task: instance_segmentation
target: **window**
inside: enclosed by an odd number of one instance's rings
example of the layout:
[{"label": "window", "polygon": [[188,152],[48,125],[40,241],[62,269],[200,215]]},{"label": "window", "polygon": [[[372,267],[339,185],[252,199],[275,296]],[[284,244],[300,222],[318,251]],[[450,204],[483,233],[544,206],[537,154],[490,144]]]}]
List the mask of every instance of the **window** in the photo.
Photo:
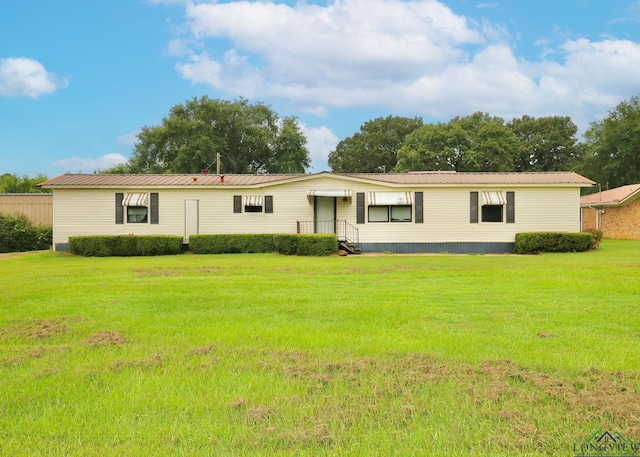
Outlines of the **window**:
[{"label": "window", "polygon": [[489,191],[491,192],[482,192],[481,222],[503,222],[503,207],[506,202],[503,192]]},{"label": "window", "polygon": [[390,206],[391,212],[391,222],[411,222],[412,216],[411,218],[412,207],[407,205],[405,206]]},{"label": "window", "polygon": [[115,193],[115,224],[124,224],[126,214],[126,223],[142,223],[159,224],[159,202],[158,193]]},{"label": "window", "polygon": [[368,222],[412,222],[412,205],[411,194],[408,192],[368,192]]},{"label": "window", "polygon": [[233,196],[233,213],[263,213],[273,213],[273,196],[253,195],[244,196],[238,195]]},{"label": "window", "polygon": [[482,222],[503,222],[503,205],[482,205]]},{"label": "window", "polygon": [[148,216],[148,208],[141,206],[127,206],[127,223],[146,223]]},{"label": "window", "polygon": [[369,222],[411,222],[411,217],[412,207],[409,205],[400,205],[396,206],[392,205],[384,206],[369,206]]},{"label": "window", "polygon": [[484,222],[491,223],[515,223],[515,192],[506,192],[488,191],[486,192],[470,192],[470,223]]},{"label": "window", "polygon": [[369,206],[369,222],[389,222],[389,206]]}]

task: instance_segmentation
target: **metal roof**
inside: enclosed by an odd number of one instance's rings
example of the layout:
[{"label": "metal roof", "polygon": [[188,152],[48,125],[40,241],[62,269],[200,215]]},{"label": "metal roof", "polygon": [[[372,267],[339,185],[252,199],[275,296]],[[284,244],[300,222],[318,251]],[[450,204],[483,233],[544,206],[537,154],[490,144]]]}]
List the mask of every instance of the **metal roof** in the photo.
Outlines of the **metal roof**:
[{"label": "metal roof", "polygon": [[624,205],[636,199],[640,194],[640,184],[632,184],[588,195],[581,197],[580,202],[581,206],[613,206]]},{"label": "metal roof", "polygon": [[587,186],[595,185],[594,182],[574,172],[535,172],[531,173],[519,172],[448,172],[426,171],[424,172],[413,172],[398,174],[345,174],[345,176],[361,177],[371,180],[401,184],[481,184],[494,184],[498,185],[515,184],[569,184]]},{"label": "metal roof", "polygon": [[252,174],[221,175],[213,174],[64,174],[41,183],[40,186],[53,188],[62,187],[152,187],[156,186],[171,187],[193,187],[222,186],[226,185],[235,186],[249,186],[294,178],[304,176],[300,174],[284,174],[280,175]]},{"label": "metal roof", "polygon": [[513,172],[487,173],[421,172],[376,174],[362,173],[340,173],[322,172],[310,174],[230,174],[226,175],[208,174],[65,174],[45,181],[39,185],[46,188],[153,187],[216,187],[221,186],[252,187],[289,181],[310,180],[322,176],[328,176],[353,181],[361,181],[383,183],[398,185],[575,185],[583,187],[594,185],[594,182],[574,172],[550,172],[528,173]]}]

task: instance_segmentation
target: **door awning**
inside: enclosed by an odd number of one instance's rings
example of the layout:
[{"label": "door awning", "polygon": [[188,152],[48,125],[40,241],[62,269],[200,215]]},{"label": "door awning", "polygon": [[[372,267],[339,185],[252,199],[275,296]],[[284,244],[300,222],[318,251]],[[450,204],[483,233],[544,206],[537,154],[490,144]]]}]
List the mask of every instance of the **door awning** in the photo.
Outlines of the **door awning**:
[{"label": "door awning", "polygon": [[146,206],[147,193],[127,193],[124,197],[122,202],[122,206]]},{"label": "door awning", "polygon": [[251,195],[247,196],[243,196],[243,205],[246,206],[263,206],[263,196],[261,195]]},{"label": "door awning", "polygon": [[482,192],[482,205],[506,205],[506,200],[505,196],[503,192]]},{"label": "door awning", "polygon": [[352,198],[352,190],[336,190],[328,189],[330,190],[324,189],[326,190],[309,190],[307,194],[308,198],[311,198],[315,196],[323,197]]},{"label": "door awning", "polygon": [[389,205],[412,205],[412,199],[411,192],[367,192],[368,204],[372,206]]}]

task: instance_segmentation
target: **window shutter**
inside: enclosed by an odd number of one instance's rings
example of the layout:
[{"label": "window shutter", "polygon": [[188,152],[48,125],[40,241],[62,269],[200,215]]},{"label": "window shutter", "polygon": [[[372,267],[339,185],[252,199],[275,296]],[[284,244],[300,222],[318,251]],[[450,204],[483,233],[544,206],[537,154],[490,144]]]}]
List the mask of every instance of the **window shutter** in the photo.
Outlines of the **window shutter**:
[{"label": "window shutter", "polygon": [[415,223],[422,223],[424,222],[423,211],[423,192],[415,192],[414,198],[415,200]]},{"label": "window shutter", "polygon": [[478,192],[470,192],[470,223],[478,223]]},{"label": "window shutter", "polygon": [[118,224],[124,224],[124,208],[122,204],[123,202],[124,197],[124,193],[116,193],[115,196],[115,223]]},{"label": "window shutter", "polygon": [[241,213],[242,211],[242,196],[238,195],[234,195],[233,200],[233,212],[236,213]]},{"label": "window shutter", "polygon": [[265,213],[273,213],[273,196],[268,195],[264,197],[264,209]]},{"label": "window shutter", "polygon": [[357,221],[356,219],[357,224],[361,224],[365,223],[365,193],[363,192],[359,192],[356,194],[357,206]]},{"label": "window shutter", "polygon": [[159,224],[159,200],[158,193],[150,193],[150,224]]},{"label": "window shutter", "polygon": [[515,223],[515,197],[514,192],[506,192],[506,202],[507,200],[506,209],[506,223]]}]

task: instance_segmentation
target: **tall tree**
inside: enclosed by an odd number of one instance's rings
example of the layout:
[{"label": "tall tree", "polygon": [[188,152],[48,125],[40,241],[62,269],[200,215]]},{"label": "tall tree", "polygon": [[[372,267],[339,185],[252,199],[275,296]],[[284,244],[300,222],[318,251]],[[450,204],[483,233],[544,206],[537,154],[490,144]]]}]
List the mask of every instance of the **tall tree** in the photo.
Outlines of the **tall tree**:
[{"label": "tall tree", "polygon": [[335,150],[329,154],[328,163],[332,170],[336,172],[357,172],[361,173],[391,171],[397,164],[397,153],[407,136],[423,125],[422,119],[393,116],[389,116],[385,118],[378,118],[367,122],[361,126],[359,132],[339,142]]},{"label": "tall tree", "polygon": [[640,99],[636,96],[627,101],[623,101],[600,122],[593,122],[585,134],[586,144],[586,153],[584,162],[578,166],[577,170],[591,179],[600,183],[603,188],[611,188],[629,184],[640,183]]},{"label": "tall tree", "polygon": [[40,174],[33,178],[31,178],[26,175],[21,177],[14,174],[6,173],[0,176],[0,193],[48,193],[52,191],[49,189],[43,189],[36,186],[38,184],[47,180],[47,177]]},{"label": "tall tree", "polygon": [[576,138],[577,127],[568,116],[552,116],[537,118],[524,115],[520,118],[515,118],[507,124],[519,140],[519,149],[514,153],[513,171],[530,171],[534,172],[547,171],[561,171],[572,170],[579,162],[583,153],[583,148]]},{"label": "tall tree", "polygon": [[402,172],[424,170],[471,172],[511,171],[513,151],[517,149],[517,139],[501,118],[492,116],[486,113],[477,112],[469,116],[453,118],[447,125],[442,123],[426,125],[407,136],[404,144],[398,152],[398,163],[395,171]]},{"label": "tall tree", "polygon": [[221,172],[229,173],[303,173],[310,165],[309,155],[306,145],[307,141],[294,117],[280,118],[270,107],[262,104],[250,104],[245,98],[234,101],[213,100],[203,96],[172,107],[168,116],[164,118],[160,126],[144,127],[138,136],[139,141],[136,145],[129,163],[119,169],[135,173],[197,173],[213,165],[217,153],[221,153]]}]

